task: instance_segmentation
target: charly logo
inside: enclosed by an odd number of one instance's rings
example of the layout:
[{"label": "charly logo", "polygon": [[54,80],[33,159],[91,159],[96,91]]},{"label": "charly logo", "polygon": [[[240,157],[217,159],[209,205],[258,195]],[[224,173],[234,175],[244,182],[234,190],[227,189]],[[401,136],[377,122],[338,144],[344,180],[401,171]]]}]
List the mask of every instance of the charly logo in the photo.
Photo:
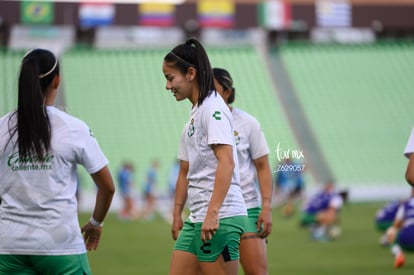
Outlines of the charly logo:
[{"label": "charly logo", "polygon": [[240,138],[239,133],[238,131],[234,131],[235,142],[237,146],[240,142]]},{"label": "charly logo", "polygon": [[280,164],[277,165],[277,170],[274,172],[298,171],[302,171],[306,168],[304,164],[298,164],[298,162],[302,162],[302,159],[304,159],[304,155],[303,150],[291,149],[285,149],[281,147],[280,143],[278,143],[276,151],[277,159],[278,160]]},{"label": "charly logo", "polygon": [[9,156],[7,164],[11,169],[12,171],[27,170],[51,170],[52,168],[52,161],[54,158],[54,156],[50,154],[46,154],[46,155],[42,157],[34,156],[20,156],[18,152]]},{"label": "charly logo", "polygon": [[219,111],[215,111],[212,116],[215,120],[221,120],[221,112]]},{"label": "charly logo", "polygon": [[187,134],[189,138],[190,137],[193,136],[194,132],[195,132],[194,123],[194,119],[191,119],[191,121],[189,125]]}]

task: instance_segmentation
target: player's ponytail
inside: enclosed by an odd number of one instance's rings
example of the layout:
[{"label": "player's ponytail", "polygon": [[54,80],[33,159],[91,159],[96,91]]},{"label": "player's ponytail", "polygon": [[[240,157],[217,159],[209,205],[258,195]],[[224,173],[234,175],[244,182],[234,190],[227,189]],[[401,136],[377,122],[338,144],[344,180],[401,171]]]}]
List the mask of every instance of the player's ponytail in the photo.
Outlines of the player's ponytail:
[{"label": "player's ponytail", "polygon": [[42,158],[50,147],[51,133],[50,121],[45,106],[45,99],[48,87],[50,86],[55,76],[59,74],[59,66],[56,57],[49,51],[41,49],[37,49],[29,52],[23,57],[18,82],[18,104],[16,112],[13,114],[17,116],[17,123],[13,129],[11,136],[17,133],[17,141],[19,153],[21,157],[33,156]]}]

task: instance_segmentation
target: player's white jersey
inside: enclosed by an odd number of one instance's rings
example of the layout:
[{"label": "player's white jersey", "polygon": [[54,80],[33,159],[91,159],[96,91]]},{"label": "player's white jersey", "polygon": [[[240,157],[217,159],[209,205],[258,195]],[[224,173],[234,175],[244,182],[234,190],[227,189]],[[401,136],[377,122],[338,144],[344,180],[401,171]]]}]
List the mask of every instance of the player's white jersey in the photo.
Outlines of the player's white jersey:
[{"label": "player's white jersey", "polygon": [[269,154],[269,148],[259,123],[255,118],[246,112],[237,108],[233,108],[232,112],[233,118],[234,135],[236,144],[239,164],[241,186],[245,202],[248,209],[261,206],[261,201],[259,187],[257,183],[257,178],[256,169],[254,165],[253,160]]},{"label": "player's white jersey", "polygon": [[408,158],[409,158],[410,154],[414,152],[414,127],[412,130],[409,138],[405,149],[404,151],[404,155]]},{"label": "player's white jersey", "polygon": [[179,149],[178,158],[185,161],[189,161],[189,169],[187,177],[189,182],[188,189],[188,195],[190,211],[190,220],[193,222],[200,222],[204,221],[210,199],[213,191],[217,164],[217,160],[212,149],[211,145],[218,144],[227,144],[233,146],[233,155],[235,166],[230,187],[219,212],[219,218],[223,218],[228,217],[247,214],[246,208],[241,191],[238,166],[237,154],[234,141],[231,112],[223,100],[222,97],[214,92],[211,96],[207,97],[200,106],[196,105],[191,111],[189,120],[185,125],[182,136]]},{"label": "player's white jersey", "polygon": [[[77,215],[77,203],[75,195],[77,186],[77,164],[83,165],[90,174],[98,171],[108,164],[108,160],[102,152],[94,136],[85,123],[53,107],[47,107],[47,111],[51,125],[51,148],[43,158],[35,157],[20,157],[18,153],[17,140],[17,133],[9,143],[9,123],[10,113],[0,119],[0,195],[1,199],[0,210],[0,254],[62,255],[67,254],[79,254],[87,252],[81,233]],[[16,116],[12,116],[10,121],[13,126],[16,122]]]}]

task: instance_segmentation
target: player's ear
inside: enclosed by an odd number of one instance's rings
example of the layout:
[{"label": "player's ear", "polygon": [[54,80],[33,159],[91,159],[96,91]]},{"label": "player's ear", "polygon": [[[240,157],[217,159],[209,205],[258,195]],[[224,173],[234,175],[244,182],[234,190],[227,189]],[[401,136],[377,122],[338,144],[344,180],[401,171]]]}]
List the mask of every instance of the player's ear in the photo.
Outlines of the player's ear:
[{"label": "player's ear", "polygon": [[197,71],[194,67],[189,67],[187,70],[186,76],[188,80],[192,80],[191,81],[195,79]]},{"label": "player's ear", "polygon": [[53,80],[52,83],[54,89],[57,89],[59,87],[60,83],[60,76],[58,75],[56,75]]}]

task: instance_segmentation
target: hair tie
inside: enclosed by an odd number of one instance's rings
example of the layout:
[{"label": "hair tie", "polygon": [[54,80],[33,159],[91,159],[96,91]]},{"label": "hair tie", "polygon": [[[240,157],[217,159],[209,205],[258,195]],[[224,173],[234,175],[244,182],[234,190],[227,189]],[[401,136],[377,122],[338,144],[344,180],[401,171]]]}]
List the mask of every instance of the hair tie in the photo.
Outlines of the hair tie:
[{"label": "hair tie", "polygon": [[194,43],[194,39],[190,39],[188,40],[187,40],[185,44],[193,48],[196,48],[197,46],[195,42]]}]

